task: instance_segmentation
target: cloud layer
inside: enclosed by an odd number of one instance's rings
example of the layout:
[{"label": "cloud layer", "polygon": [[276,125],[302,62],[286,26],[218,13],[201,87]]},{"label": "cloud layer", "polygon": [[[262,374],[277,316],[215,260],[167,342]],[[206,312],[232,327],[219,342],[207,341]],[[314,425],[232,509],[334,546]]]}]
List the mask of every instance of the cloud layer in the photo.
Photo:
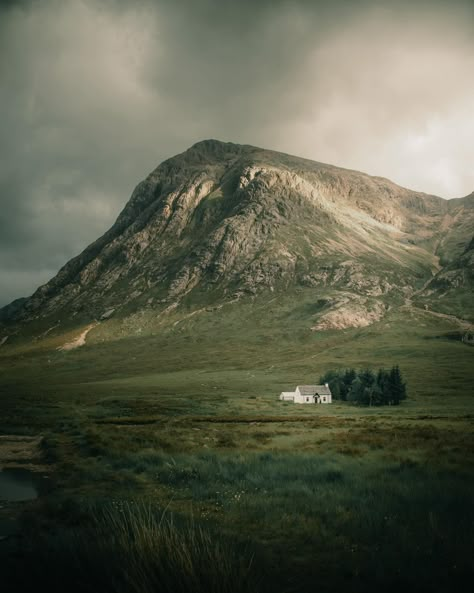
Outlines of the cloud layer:
[{"label": "cloud layer", "polygon": [[183,150],[200,139],[211,137],[266,147],[391,178],[401,185],[447,197],[466,195],[474,189],[471,142],[474,135],[474,4],[468,1],[439,2],[299,1],[202,0],[186,1],[12,0],[0,4],[0,103],[2,107],[0,135],[0,305],[27,294],[54,275],[58,268],[106,230],[124,205],[136,183],[165,158]]}]

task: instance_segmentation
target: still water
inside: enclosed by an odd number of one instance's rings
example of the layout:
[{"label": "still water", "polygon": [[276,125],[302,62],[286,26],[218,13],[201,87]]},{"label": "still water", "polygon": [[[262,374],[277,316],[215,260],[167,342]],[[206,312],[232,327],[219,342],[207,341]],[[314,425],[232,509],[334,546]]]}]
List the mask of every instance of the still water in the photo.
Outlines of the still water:
[{"label": "still water", "polygon": [[0,502],[15,502],[31,500],[38,497],[38,478],[34,473],[27,470],[14,468],[0,471]]},{"label": "still water", "polygon": [[18,529],[18,524],[15,516],[12,516],[9,511],[8,504],[36,499],[39,495],[42,484],[44,484],[45,478],[33,472],[20,468],[0,470],[0,540],[15,533]]}]

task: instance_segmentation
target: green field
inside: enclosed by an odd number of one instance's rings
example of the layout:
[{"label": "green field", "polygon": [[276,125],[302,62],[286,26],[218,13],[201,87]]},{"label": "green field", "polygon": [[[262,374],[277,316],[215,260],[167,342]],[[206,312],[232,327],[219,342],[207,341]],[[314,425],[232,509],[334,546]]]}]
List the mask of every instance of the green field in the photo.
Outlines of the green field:
[{"label": "green field", "polygon": [[[59,337],[54,335],[33,345],[17,344],[0,350],[1,396],[0,431],[4,434],[40,435],[42,460],[49,464],[56,488],[23,510],[24,534],[39,533],[52,547],[49,563],[57,556],[68,575],[79,573],[85,548],[82,530],[89,528],[104,542],[94,558],[84,556],[86,566],[107,562],[108,582],[98,579],[99,567],[90,570],[91,583],[77,585],[77,590],[123,591],[132,589],[114,584],[125,569],[117,557],[131,558],[134,541],[151,550],[143,533],[151,533],[146,513],[163,513],[176,523],[176,532],[195,542],[199,561],[217,565],[215,581],[197,571],[186,583],[163,582],[160,590],[289,591],[463,590],[474,577],[472,557],[474,526],[474,436],[473,347],[462,343],[455,323],[412,308],[393,308],[382,321],[366,328],[318,333],[309,330],[313,304],[302,294],[298,307],[285,300],[268,299],[214,310],[174,312],[164,320],[142,319],[134,337],[120,338],[120,321],[100,325],[90,333],[86,346],[69,352],[56,352]],[[278,400],[279,392],[316,381],[327,370],[348,367],[376,369],[398,364],[408,384],[408,400],[396,407],[362,408],[338,401],[330,406],[299,406]],[[127,566],[128,575],[149,573],[154,555],[141,554],[148,564]],[[55,568],[56,584],[38,568],[49,589],[59,591],[62,573]],[[33,542],[21,560],[34,565],[40,555]],[[132,529],[116,519],[119,512],[133,516],[137,526]],[[142,535],[124,541],[112,534],[136,530]],[[58,529],[69,544],[53,547]],[[237,571],[220,570],[227,563],[242,565]],[[151,579],[136,590],[156,590]],[[72,537],[77,549],[64,559]],[[184,563],[166,559],[178,572]],[[104,511],[111,529],[103,529]]]}]

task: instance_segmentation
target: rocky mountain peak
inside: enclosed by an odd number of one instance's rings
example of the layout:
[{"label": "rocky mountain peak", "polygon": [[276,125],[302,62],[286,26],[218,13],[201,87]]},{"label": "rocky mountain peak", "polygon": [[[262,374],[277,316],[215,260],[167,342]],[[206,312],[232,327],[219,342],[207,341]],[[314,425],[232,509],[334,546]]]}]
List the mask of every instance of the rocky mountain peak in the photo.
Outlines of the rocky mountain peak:
[{"label": "rocky mountain peak", "polygon": [[360,310],[368,299],[379,299],[374,316],[383,314],[384,300],[403,299],[439,270],[441,257],[458,257],[472,237],[473,209],[465,216],[474,199],[467,198],[452,206],[448,201],[402,188],[386,179],[255,147],[210,139],[196,143],[186,151],[163,162],[136,187],[129,201],[109,231],[64,266],[53,279],[3,316],[15,321],[57,316],[90,320],[99,318],[109,311],[127,313],[148,308],[162,309],[186,301],[233,301],[265,291],[291,291],[303,286],[317,292],[331,290],[338,292],[335,304],[356,298]]}]

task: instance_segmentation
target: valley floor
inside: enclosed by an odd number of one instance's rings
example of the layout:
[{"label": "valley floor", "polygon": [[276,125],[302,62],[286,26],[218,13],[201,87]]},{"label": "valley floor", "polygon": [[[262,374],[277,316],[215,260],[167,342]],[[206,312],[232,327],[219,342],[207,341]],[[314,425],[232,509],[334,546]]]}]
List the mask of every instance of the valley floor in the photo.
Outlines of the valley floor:
[{"label": "valley floor", "polygon": [[[145,554],[152,544],[142,535],[152,531],[170,545],[167,517],[171,518],[183,546],[193,543],[183,556],[214,567],[214,575],[193,573],[186,582],[162,581],[160,591],[192,591],[426,591],[467,590],[474,576],[472,557],[474,526],[474,412],[472,382],[474,348],[461,342],[452,321],[412,310],[394,312],[380,323],[360,331],[271,335],[249,315],[245,340],[238,319],[227,318],[219,333],[196,316],[159,335],[100,343],[100,339],[70,353],[51,350],[1,355],[1,433],[35,437],[39,462],[47,464],[55,486],[46,496],[14,508],[22,512],[22,534],[0,544],[2,553],[18,564],[27,563],[32,569],[17,582],[19,572],[9,575],[16,587],[42,582],[52,591],[155,591],[157,580],[140,581],[154,561]],[[399,364],[408,382],[408,400],[398,407],[359,408],[340,401],[328,406],[301,406],[277,400],[280,392],[301,383],[315,382],[326,369],[344,367],[387,366]],[[166,558],[160,570],[177,574],[180,560]],[[81,539],[94,533],[94,558]],[[149,565],[136,564],[138,546]],[[135,589],[123,575],[136,575]],[[220,569],[230,562],[238,571]],[[149,515],[160,517],[159,530]],[[111,528],[103,530],[104,512]],[[49,561],[38,550],[49,549]],[[101,582],[105,563],[108,581]]]}]

